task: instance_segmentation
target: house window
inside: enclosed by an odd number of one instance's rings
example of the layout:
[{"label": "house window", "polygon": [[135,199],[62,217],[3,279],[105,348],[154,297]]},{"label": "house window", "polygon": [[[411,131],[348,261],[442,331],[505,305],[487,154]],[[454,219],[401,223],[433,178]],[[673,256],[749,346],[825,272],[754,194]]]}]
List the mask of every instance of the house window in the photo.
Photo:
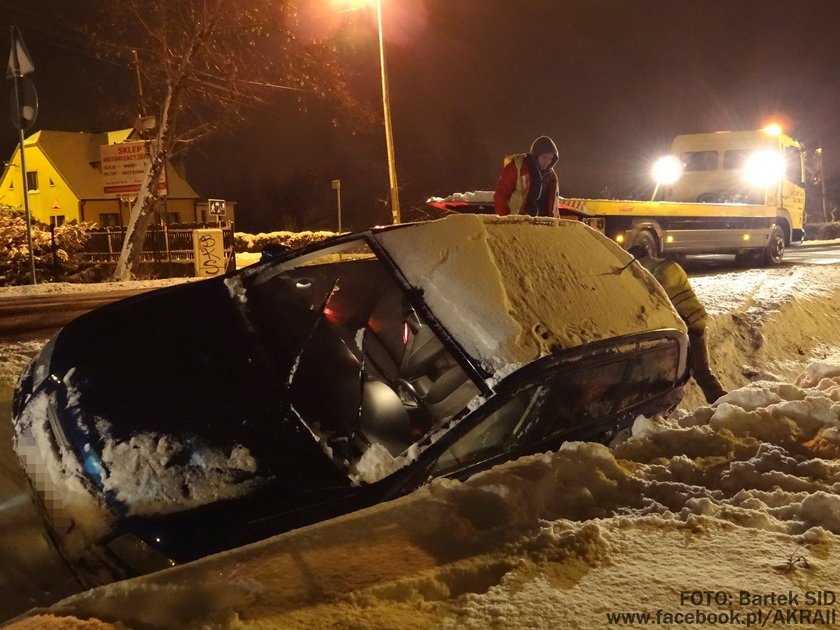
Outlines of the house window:
[{"label": "house window", "polygon": [[29,192],[33,192],[38,191],[38,175],[37,171],[28,171],[26,174],[27,183],[27,187]]},{"label": "house window", "polygon": [[180,223],[180,213],[174,213],[168,212],[164,214],[164,221],[166,225],[176,224]]},{"label": "house window", "polygon": [[55,184],[52,178],[48,178],[50,188],[51,187],[55,187]]},{"label": "house window", "polygon": [[9,190],[14,190],[14,182],[12,181],[10,181],[9,186]]},{"label": "house window", "polygon": [[50,223],[51,227],[57,227],[63,225],[65,222],[65,216],[61,215],[55,215],[50,217]]},{"label": "house window", "polygon": [[118,213],[99,213],[99,225],[102,227],[116,227],[120,226],[120,218]]}]

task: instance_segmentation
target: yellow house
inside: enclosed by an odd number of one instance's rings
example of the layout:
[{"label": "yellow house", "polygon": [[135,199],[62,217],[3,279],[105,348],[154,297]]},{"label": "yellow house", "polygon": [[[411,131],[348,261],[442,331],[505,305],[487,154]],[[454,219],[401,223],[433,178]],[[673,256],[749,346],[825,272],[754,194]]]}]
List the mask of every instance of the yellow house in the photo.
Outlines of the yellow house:
[{"label": "yellow house", "polygon": [[[127,225],[132,199],[105,193],[101,165],[100,147],[138,139],[133,128],[107,132],[93,133],[42,130],[34,133],[24,140],[29,205],[33,220],[46,224],[59,225],[69,221],[92,222],[102,227]],[[209,216],[207,199],[201,199],[175,167],[168,163],[166,167],[167,196],[161,200],[156,222],[188,223],[217,222],[217,216]],[[23,175],[21,171],[20,148],[18,144],[0,179],[0,204],[23,208]],[[219,218],[229,223],[233,222],[233,203],[227,202],[225,216]]]}]

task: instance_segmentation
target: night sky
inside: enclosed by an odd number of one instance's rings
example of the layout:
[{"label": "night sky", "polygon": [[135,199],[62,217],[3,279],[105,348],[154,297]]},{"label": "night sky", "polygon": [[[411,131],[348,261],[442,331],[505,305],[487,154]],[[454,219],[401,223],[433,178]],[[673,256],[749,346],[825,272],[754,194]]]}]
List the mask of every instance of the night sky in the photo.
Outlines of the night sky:
[{"label": "night sky", "polygon": [[[421,218],[425,197],[494,187],[505,154],[527,150],[535,136],[549,134],[561,149],[557,168],[563,196],[645,196],[653,188],[647,173],[654,158],[666,152],[674,134],[760,128],[773,119],[810,147],[824,146],[827,171],[840,173],[840,0],[383,0],[397,171],[404,219]],[[204,142],[188,158],[189,177],[201,195],[239,201],[238,230],[254,230],[335,228],[335,194],[330,180],[341,179],[345,228],[361,228],[391,221],[386,199],[389,186],[384,134],[381,124],[365,125],[311,96],[298,100],[280,93],[273,105],[250,109],[235,131]],[[0,0],[0,55],[7,60],[9,24],[19,26],[37,68],[33,78],[40,97],[40,113],[34,129],[85,130],[127,127],[131,123],[114,113],[122,103],[133,103],[131,69],[100,62],[85,54],[76,27],[87,18],[81,3],[63,0]],[[364,10],[324,17],[324,33],[346,52],[355,92],[381,116],[377,33],[374,13]],[[16,131],[7,116],[0,119],[0,154],[7,160],[16,144]]]}]

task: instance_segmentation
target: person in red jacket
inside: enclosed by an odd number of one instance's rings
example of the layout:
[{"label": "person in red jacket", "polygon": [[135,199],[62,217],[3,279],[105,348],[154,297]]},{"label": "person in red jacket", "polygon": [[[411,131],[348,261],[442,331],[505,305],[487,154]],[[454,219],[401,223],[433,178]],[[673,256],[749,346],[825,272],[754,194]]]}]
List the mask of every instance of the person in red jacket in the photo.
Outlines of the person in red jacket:
[{"label": "person in red jacket", "polygon": [[522,214],[554,217],[558,216],[559,190],[557,176],[553,168],[558,160],[558,150],[552,139],[546,136],[540,136],[533,142],[529,153],[512,155],[505,158],[505,164],[497,184],[494,196],[494,205],[496,213],[501,216]]}]

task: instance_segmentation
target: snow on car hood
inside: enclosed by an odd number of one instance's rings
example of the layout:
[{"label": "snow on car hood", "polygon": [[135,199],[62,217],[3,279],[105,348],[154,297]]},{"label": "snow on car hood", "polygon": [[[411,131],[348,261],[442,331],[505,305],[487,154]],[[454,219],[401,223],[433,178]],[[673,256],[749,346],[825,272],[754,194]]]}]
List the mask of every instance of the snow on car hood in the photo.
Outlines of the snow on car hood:
[{"label": "snow on car hood", "polygon": [[610,337],[663,328],[686,329],[659,284],[635,263],[621,271],[632,260],[622,248],[586,225],[576,221],[466,214],[379,233],[375,236],[390,253],[412,286],[421,289],[431,310],[467,352],[496,374],[554,352]]}]

